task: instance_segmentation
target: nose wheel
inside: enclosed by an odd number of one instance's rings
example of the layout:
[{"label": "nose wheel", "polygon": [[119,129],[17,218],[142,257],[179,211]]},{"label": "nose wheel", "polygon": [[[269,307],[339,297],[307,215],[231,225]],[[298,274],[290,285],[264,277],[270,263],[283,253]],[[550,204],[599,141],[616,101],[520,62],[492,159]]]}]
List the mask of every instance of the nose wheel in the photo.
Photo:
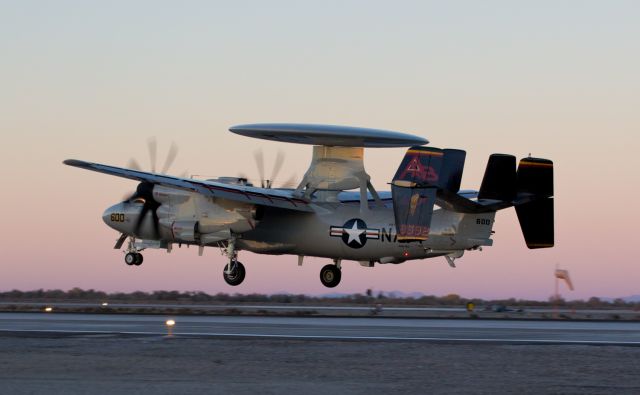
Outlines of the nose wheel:
[{"label": "nose wheel", "polygon": [[130,252],[126,254],[124,259],[126,264],[130,266],[140,266],[143,262],[143,258],[142,254],[135,252]]},{"label": "nose wheel", "polygon": [[229,265],[225,266],[223,273],[223,277],[226,283],[232,286],[236,286],[242,283],[245,277],[246,273],[244,265],[240,262],[236,261],[232,261]]},{"label": "nose wheel", "polygon": [[[135,239],[133,236],[129,236],[129,240],[124,259],[125,263],[129,266],[140,266],[143,262],[143,257],[135,245]],[[114,248],[119,249],[122,245],[127,236],[124,233],[117,242]]]},{"label": "nose wheel", "polygon": [[341,277],[341,269],[337,265],[329,264],[321,268],[320,275],[320,279],[322,283],[325,287],[331,288],[335,287],[340,283]]}]

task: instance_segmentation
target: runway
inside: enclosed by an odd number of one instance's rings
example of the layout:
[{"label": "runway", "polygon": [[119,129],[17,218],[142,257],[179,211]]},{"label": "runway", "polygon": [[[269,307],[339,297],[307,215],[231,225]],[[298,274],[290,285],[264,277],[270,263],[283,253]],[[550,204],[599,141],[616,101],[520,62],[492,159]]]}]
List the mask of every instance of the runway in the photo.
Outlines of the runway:
[{"label": "runway", "polygon": [[[58,308],[66,308],[71,310],[86,308],[107,308],[115,309],[172,310],[189,309],[197,311],[214,312],[222,312],[226,310],[236,310],[248,313],[265,311],[283,313],[292,313],[313,311],[325,315],[341,315],[362,313],[367,314],[372,310],[373,305],[344,306],[336,305],[310,305],[278,304],[209,304],[169,303],[150,303],[86,302],[23,302],[17,301],[13,302],[1,301],[0,308],[6,308],[12,306],[40,309],[45,305],[52,305]],[[580,309],[533,307],[523,307],[521,313],[527,313],[536,315],[549,314],[557,314],[602,317],[617,315],[624,317],[638,316],[639,312],[631,309]],[[467,315],[466,307],[432,306],[388,306],[384,305],[383,310],[385,315],[402,316],[420,316],[425,317],[432,313],[446,313]],[[488,305],[485,309],[477,308],[476,313],[480,314],[493,313],[493,305]],[[503,311],[497,311],[505,313],[518,313],[516,308],[510,308]]]},{"label": "runway", "polygon": [[640,346],[640,322],[591,322],[547,321],[419,319],[407,319],[376,317],[370,318],[225,316],[178,316],[174,317],[157,315],[22,313],[1,313],[0,318],[0,333],[24,336],[39,334],[98,334],[163,336],[169,332],[165,322],[169,317],[177,321],[171,332],[176,337],[260,338],[380,341],[404,341],[525,344],[571,344]]}]

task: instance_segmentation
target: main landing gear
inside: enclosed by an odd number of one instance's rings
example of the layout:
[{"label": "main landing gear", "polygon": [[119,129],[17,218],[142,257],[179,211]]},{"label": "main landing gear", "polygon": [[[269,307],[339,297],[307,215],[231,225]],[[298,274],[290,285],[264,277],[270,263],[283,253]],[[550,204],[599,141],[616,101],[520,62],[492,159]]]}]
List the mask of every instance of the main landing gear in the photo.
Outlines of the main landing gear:
[{"label": "main landing gear", "polygon": [[326,287],[331,288],[335,287],[340,283],[341,279],[341,269],[340,260],[334,260],[335,264],[330,264],[326,265],[321,269],[320,274],[320,279],[322,283]]},{"label": "main landing gear", "polygon": [[246,273],[244,265],[240,262],[236,260],[237,261],[230,262],[230,264],[226,266],[223,272],[223,277],[226,283],[232,286],[236,286],[242,283],[245,277]]},{"label": "main landing gear", "polygon": [[241,284],[245,278],[246,272],[245,268],[243,264],[237,260],[237,251],[235,247],[236,242],[236,238],[232,237],[228,242],[227,247],[223,249],[223,254],[227,256],[230,262],[225,266],[223,273],[223,277],[226,283],[232,286],[236,286]]}]

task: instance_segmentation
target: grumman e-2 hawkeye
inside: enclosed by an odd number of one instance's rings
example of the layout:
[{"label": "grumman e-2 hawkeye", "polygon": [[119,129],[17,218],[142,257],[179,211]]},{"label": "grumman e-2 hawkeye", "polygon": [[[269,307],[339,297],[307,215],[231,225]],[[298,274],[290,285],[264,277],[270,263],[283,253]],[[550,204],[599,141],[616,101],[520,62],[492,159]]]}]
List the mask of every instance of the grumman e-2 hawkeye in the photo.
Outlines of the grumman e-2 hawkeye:
[{"label": "grumman e-2 hawkeye", "polygon": [[[296,255],[300,266],[306,256],[329,258],[334,261],[320,269],[320,281],[327,287],[336,287],[341,279],[341,263],[345,260],[358,261],[362,266],[373,267],[377,264],[399,264],[405,261],[443,256],[452,267],[465,252],[492,245],[492,230],[496,211],[514,206],[528,248],[546,248],[554,244],[553,163],[546,159],[526,157],[517,164],[513,155],[495,154],[490,156],[479,191],[459,191],[466,153],[461,150],[426,147],[428,140],[412,135],[389,131],[339,126],[300,124],[250,124],[231,127],[230,131],[243,136],[282,142],[313,145],[313,154],[309,168],[296,188],[272,188],[269,182],[258,187],[239,177],[223,177],[207,181],[73,160],[63,161],[68,165],[139,181],[136,192],[129,198],[107,209],[102,216],[106,224],[121,233],[114,248],[121,249],[127,240],[125,262],[129,265],[141,265],[141,251],[147,248],[171,249],[174,244],[198,245],[200,256],[205,247],[219,247],[227,259],[223,272],[224,280],[235,287],[245,279],[245,267],[237,258],[241,251],[275,255]],[[391,183],[391,192],[376,192],[364,167],[363,156],[364,148],[409,147]]]}]

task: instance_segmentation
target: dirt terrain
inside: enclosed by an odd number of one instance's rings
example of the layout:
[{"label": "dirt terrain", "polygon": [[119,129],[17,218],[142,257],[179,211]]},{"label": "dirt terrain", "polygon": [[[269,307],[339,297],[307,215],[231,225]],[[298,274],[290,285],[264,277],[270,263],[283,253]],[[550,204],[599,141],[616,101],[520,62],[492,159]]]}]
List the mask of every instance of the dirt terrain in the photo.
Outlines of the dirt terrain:
[{"label": "dirt terrain", "polygon": [[640,394],[640,347],[594,346],[555,346],[476,344],[437,344],[425,342],[312,341],[255,339],[173,338],[154,336],[128,337],[116,335],[78,336],[37,336],[27,337],[5,334],[0,337],[0,392],[10,394],[37,394],[41,393],[94,394],[132,393],[143,394],[199,394],[203,393],[238,394],[368,394],[377,393],[406,394],[471,393],[484,394],[507,393],[530,394]]}]

